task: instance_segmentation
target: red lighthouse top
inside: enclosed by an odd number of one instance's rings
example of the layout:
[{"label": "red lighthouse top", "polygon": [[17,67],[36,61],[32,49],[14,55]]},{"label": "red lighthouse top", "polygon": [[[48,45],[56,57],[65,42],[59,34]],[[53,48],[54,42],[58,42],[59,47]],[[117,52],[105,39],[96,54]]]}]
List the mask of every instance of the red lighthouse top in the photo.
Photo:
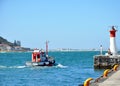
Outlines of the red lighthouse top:
[{"label": "red lighthouse top", "polygon": [[116,35],[116,31],[118,30],[115,30],[114,26],[112,26],[112,30],[110,30],[110,37],[115,37]]}]

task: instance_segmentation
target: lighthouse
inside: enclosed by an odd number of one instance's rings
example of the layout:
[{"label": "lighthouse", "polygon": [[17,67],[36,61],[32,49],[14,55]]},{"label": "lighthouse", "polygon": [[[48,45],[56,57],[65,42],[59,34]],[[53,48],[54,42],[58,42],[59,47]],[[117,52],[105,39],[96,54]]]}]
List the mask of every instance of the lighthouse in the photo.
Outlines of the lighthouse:
[{"label": "lighthouse", "polygon": [[107,53],[104,55],[102,55],[102,45],[100,46],[101,50],[101,54],[99,55],[95,55],[94,58],[94,68],[97,69],[108,69],[106,68],[110,69],[114,67],[112,66],[116,64],[120,65],[120,56],[117,51],[116,42],[116,33],[117,31],[115,27],[113,25],[112,27],[109,31],[110,35],[110,46]]},{"label": "lighthouse", "polygon": [[117,51],[116,42],[115,36],[116,38],[116,31],[117,31],[114,27],[113,25],[112,28],[109,32],[110,32],[110,50],[112,54],[113,55],[117,55]]}]

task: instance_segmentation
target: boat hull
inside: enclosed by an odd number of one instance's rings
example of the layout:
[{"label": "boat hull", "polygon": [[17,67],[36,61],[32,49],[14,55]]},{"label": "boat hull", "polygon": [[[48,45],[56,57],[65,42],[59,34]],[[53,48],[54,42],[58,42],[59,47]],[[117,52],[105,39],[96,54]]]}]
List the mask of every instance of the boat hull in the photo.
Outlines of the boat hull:
[{"label": "boat hull", "polygon": [[29,61],[25,63],[27,64],[25,65],[30,66],[54,66],[55,64],[55,62],[48,62],[50,61],[42,62],[31,62]]}]

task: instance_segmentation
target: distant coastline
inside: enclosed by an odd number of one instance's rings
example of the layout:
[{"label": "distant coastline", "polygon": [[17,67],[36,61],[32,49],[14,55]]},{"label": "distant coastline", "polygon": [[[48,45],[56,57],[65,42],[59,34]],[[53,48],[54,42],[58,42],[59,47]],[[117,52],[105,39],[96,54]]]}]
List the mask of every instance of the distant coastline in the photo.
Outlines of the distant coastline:
[{"label": "distant coastline", "polygon": [[[8,52],[29,52],[33,51],[33,49],[24,47],[21,46],[21,41],[16,40],[15,39],[13,43],[10,42],[4,38],[0,36],[0,51],[1,53]],[[55,49],[49,49],[49,52],[72,52],[76,51],[74,52],[85,51],[100,51],[99,47],[98,49],[93,48],[89,49],[79,49],[65,48],[57,48]],[[107,49],[102,50],[105,51],[107,51]],[[118,51],[120,51],[119,49]]]},{"label": "distant coastline", "polygon": [[9,41],[4,38],[0,36],[0,52],[25,52],[33,50],[32,49],[24,47],[21,46],[21,41],[18,41],[14,40],[14,43],[9,42]]},{"label": "distant coastline", "polygon": [[[60,48],[56,49],[51,49],[48,51],[52,52],[56,51],[61,52],[73,52],[76,51],[74,52],[87,51],[100,51],[100,49],[77,49],[65,48]],[[108,50],[104,50],[102,51],[106,51]]]}]

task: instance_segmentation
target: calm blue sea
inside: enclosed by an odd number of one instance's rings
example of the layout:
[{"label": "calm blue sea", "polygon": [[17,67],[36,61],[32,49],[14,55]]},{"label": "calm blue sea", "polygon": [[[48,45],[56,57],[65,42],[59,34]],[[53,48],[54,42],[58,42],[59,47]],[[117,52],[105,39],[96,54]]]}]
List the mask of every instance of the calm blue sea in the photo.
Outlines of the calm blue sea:
[{"label": "calm blue sea", "polygon": [[26,61],[30,61],[31,59],[31,54],[30,52],[22,53],[0,53],[0,86],[78,86],[78,85],[83,83],[86,79],[90,77],[94,78],[94,79],[98,77],[102,74],[104,70],[94,70],[93,63],[93,56],[99,54],[99,52],[97,51],[81,51],[79,52],[49,52],[49,56],[51,56],[55,57],[57,65],[52,67],[27,67],[25,64]]}]

